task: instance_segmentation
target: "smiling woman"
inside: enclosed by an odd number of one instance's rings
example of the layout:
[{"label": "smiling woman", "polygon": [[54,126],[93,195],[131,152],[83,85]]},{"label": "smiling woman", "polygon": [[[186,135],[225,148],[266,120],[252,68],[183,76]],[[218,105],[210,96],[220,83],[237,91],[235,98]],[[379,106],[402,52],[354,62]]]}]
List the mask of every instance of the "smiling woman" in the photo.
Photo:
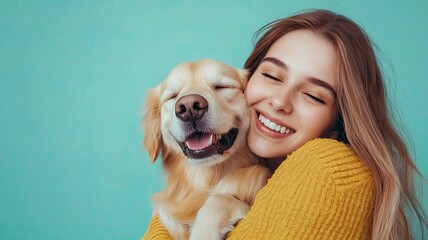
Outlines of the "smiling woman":
[{"label": "smiling woman", "polygon": [[[415,193],[413,174],[419,172],[412,160],[406,146],[394,126],[388,112],[385,90],[383,80],[371,42],[360,27],[347,17],[328,11],[319,10],[300,14],[273,22],[260,30],[266,32],[259,40],[245,65],[250,71],[250,85],[252,80],[259,72],[263,72],[264,59],[273,54],[277,60],[275,66],[280,65],[284,75],[276,75],[268,77],[267,82],[273,81],[282,91],[271,88],[259,104],[265,104],[258,108],[256,103],[251,115],[255,120],[259,112],[272,115],[272,120],[284,125],[289,124],[292,128],[297,121],[296,134],[306,132],[309,140],[312,132],[319,137],[333,138],[348,144],[360,161],[368,168],[371,176],[365,184],[367,188],[373,183],[373,199],[359,199],[357,204],[373,205],[373,209],[366,209],[366,213],[373,216],[369,217],[362,215],[360,220],[369,224],[362,228],[372,229],[368,232],[362,231],[364,238],[383,239],[412,238],[412,229],[408,224],[413,215],[418,219],[422,233],[427,229],[426,216]],[[274,159],[271,166],[275,169],[282,160],[254,146],[249,148],[260,156],[268,158],[267,163]],[[288,137],[269,138],[269,134],[259,135],[267,140],[266,147],[276,145],[279,138],[285,143]],[[303,141],[288,149],[294,142],[283,144],[283,154],[287,154],[306,141]],[[346,160],[334,154],[330,156],[325,152],[325,157],[336,159],[338,166],[343,166]],[[258,129],[263,129],[264,125],[251,123],[249,136]],[[302,116],[308,112],[314,115],[309,123]],[[290,157],[283,156],[288,162]],[[270,128],[264,128],[266,134]],[[247,143],[252,146],[252,140]]]},{"label": "smiling woman", "polygon": [[[388,113],[383,80],[371,42],[360,27],[347,17],[325,10],[315,10],[275,21],[260,30],[263,34],[245,64],[245,68],[249,70],[249,80],[245,94],[250,113],[250,125],[247,138],[248,146],[274,173],[268,184],[257,194],[255,202],[248,214],[229,235],[228,239],[412,239],[414,226],[410,227],[409,220],[416,215],[423,235],[427,227],[426,216],[414,191],[413,174],[418,172],[403,141],[394,126]],[[146,234],[145,239],[155,236],[168,238],[155,216]]]}]

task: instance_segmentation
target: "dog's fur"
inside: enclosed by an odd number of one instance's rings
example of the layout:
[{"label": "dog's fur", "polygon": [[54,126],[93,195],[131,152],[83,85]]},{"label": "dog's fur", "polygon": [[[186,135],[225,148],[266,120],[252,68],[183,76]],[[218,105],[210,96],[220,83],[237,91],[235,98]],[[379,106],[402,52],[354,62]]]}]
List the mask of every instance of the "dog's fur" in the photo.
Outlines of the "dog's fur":
[{"label": "dog's fur", "polygon": [[[251,153],[246,144],[246,133],[249,123],[249,117],[244,95],[244,91],[247,80],[245,71],[237,69],[213,60],[206,59],[196,62],[190,62],[181,64],[174,68],[162,83],[148,92],[145,107],[147,111],[144,118],[144,138],[143,143],[153,163],[161,152],[163,166],[168,178],[165,188],[162,192],[156,194],[152,197],[159,207],[159,214],[162,222],[174,239],[188,239],[190,233],[190,239],[222,239],[238,220],[244,217],[253,201],[256,194],[266,183],[271,174],[266,168],[258,164],[257,158]],[[201,156],[182,153],[187,150],[184,146],[190,135],[196,131],[205,133],[224,134],[235,128],[240,130],[230,149]],[[202,118],[186,122],[178,117],[177,103],[184,97],[196,94],[207,100],[208,108]]]}]

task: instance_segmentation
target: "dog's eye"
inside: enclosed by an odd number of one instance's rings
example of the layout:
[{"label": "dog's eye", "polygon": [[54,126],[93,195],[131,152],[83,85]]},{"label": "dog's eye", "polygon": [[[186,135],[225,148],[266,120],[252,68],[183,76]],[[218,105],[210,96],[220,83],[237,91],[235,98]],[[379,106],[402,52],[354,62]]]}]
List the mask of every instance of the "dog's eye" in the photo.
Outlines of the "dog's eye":
[{"label": "dog's eye", "polygon": [[216,85],[212,87],[217,91],[218,91],[230,88],[229,86],[221,85]]},{"label": "dog's eye", "polygon": [[167,102],[167,101],[175,99],[177,96],[177,94],[172,94],[170,95],[165,98],[165,102]]}]

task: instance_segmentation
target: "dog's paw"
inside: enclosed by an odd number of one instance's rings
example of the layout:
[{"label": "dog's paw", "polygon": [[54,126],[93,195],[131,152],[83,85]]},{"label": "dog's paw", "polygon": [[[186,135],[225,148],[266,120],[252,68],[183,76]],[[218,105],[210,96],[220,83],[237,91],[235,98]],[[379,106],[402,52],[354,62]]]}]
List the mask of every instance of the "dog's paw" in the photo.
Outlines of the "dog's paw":
[{"label": "dog's paw", "polygon": [[198,212],[195,221],[195,222],[191,228],[189,240],[198,240],[202,239],[213,240],[218,240],[223,239],[228,232],[234,229],[234,225],[241,219],[244,218],[247,213],[250,209],[249,205],[230,195],[211,195],[203,206]]},{"label": "dog's paw", "polygon": [[236,204],[235,205],[236,208],[235,208],[230,217],[223,227],[222,226],[221,232],[222,236],[225,236],[226,234],[234,229],[236,224],[242,219],[244,218],[250,209],[250,206],[247,204],[243,202],[238,200],[240,202]]}]

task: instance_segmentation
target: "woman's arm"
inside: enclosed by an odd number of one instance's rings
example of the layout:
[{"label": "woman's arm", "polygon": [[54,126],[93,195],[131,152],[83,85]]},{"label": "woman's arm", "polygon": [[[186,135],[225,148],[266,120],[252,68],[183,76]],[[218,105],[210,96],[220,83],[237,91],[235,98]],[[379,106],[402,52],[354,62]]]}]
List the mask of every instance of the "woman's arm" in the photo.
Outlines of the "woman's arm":
[{"label": "woman's arm", "polygon": [[346,145],[330,139],[317,139],[307,143],[288,157],[275,172],[267,185],[259,192],[249,213],[238,225],[236,229],[229,234],[228,239],[366,239],[370,235],[369,231],[373,212],[373,180],[367,167],[357,158],[352,150]]}]

